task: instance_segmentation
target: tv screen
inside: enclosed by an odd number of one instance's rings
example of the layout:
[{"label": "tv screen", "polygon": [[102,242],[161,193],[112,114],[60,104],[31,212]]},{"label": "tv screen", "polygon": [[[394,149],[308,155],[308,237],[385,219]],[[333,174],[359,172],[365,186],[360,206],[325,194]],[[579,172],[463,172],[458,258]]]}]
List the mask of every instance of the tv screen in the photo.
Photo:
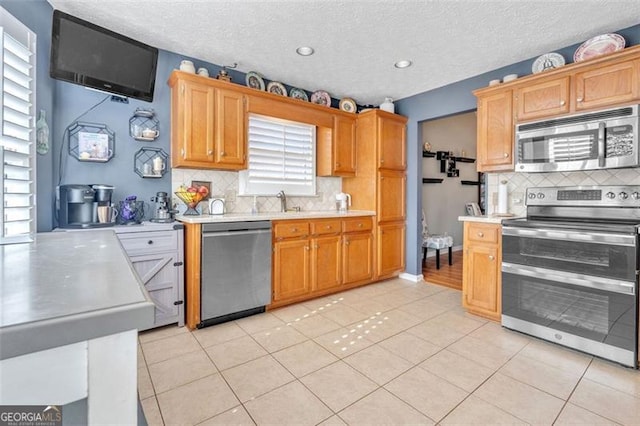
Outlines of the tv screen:
[{"label": "tv screen", "polygon": [[60,11],[56,9],[53,14],[53,22],[50,65],[50,76],[53,78],[112,93],[151,102],[153,98],[157,65],[158,49]]}]

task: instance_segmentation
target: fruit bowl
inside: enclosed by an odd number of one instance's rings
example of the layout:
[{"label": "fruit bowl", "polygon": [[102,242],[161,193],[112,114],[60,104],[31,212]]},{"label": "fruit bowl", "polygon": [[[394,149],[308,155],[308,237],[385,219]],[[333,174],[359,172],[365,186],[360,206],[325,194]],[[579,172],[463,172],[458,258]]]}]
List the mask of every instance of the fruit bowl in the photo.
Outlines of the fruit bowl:
[{"label": "fruit bowl", "polygon": [[188,208],[182,215],[200,215],[196,208],[199,203],[203,199],[205,195],[199,192],[179,191],[175,192],[175,194]]}]

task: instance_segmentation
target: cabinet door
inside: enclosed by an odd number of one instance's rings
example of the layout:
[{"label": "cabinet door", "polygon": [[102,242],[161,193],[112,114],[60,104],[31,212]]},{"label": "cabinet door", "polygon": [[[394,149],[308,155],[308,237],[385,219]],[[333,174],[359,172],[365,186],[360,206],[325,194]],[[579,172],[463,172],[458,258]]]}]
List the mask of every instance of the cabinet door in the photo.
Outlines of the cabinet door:
[{"label": "cabinet door", "polygon": [[395,222],[397,223],[386,224],[378,226],[377,272],[379,278],[396,275],[405,269],[405,226],[404,222]]},{"label": "cabinet door", "polygon": [[356,170],[356,128],[355,119],[348,118],[340,116],[334,116],[333,141],[333,168],[335,176],[355,176]]},{"label": "cabinet door", "polygon": [[640,60],[634,60],[615,64],[607,66],[597,66],[592,69],[576,73],[575,78],[576,92],[575,96],[576,100],[575,107],[577,111],[629,102],[640,98],[639,78],[640,70]]},{"label": "cabinet door", "polygon": [[217,166],[237,170],[246,168],[245,142],[246,140],[246,120],[244,104],[244,96],[240,93],[230,90],[216,89],[216,142],[215,161]]},{"label": "cabinet door", "polygon": [[361,233],[345,234],[343,237],[342,257],[343,271],[343,284],[347,284],[371,280],[373,276],[373,240],[372,233]]},{"label": "cabinet door", "polygon": [[135,256],[129,258],[138,276],[143,284],[155,306],[155,318],[154,327],[178,322],[179,317],[183,314],[184,304],[179,299],[178,282],[179,284],[178,269],[174,264],[177,260],[175,254],[169,253],[160,253],[147,255]]},{"label": "cabinet door", "polygon": [[499,251],[496,245],[470,245],[465,250],[463,270],[463,306],[471,310],[496,320],[500,319],[499,293],[500,289],[500,266]]},{"label": "cabinet door", "polygon": [[477,141],[478,171],[483,172],[505,170],[513,170],[514,166],[513,159],[513,140],[514,130],[513,125],[512,92],[509,90],[480,97],[478,101],[477,120]]},{"label": "cabinet door", "polygon": [[378,171],[378,185],[377,187],[378,193],[377,197],[378,201],[377,212],[378,210],[378,221],[381,222],[404,220],[406,215],[406,204],[405,200],[406,186],[406,174],[403,172],[385,171]]},{"label": "cabinet door", "polygon": [[274,244],[273,271],[273,302],[281,301],[309,294],[311,290],[310,283],[310,269],[309,240],[299,240],[281,241]]},{"label": "cabinet door", "polygon": [[186,164],[191,163],[209,165],[214,159],[214,89],[204,84],[183,81],[179,84],[183,101],[181,106],[183,119],[179,124],[181,131],[179,131],[181,157]]},{"label": "cabinet door", "polygon": [[379,140],[378,147],[378,166],[380,169],[399,170],[406,170],[406,127],[404,121],[400,121],[390,118],[382,117],[378,117]]},{"label": "cabinet door", "polygon": [[516,116],[518,121],[522,121],[554,115],[568,113],[570,104],[569,97],[570,78],[568,76],[556,79],[522,87],[515,89]]},{"label": "cabinet door", "polygon": [[311,240],[311,285],[312,291],[320,291],[338,287],[341,285],[341,237],[338,235],[315,238]]}]

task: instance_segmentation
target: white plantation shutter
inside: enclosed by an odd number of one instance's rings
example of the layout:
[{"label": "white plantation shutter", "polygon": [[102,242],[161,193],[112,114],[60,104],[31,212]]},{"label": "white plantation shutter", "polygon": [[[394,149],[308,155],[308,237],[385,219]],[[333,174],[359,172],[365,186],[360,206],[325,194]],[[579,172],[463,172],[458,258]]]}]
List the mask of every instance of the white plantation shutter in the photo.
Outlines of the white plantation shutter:
[{"label": "white plantation shutter", "polygon": [[35,107],[35,61],[36,35],[4,9],[0,7],[0,38],[2,49],[0,92],[2,107],[0,114],[2,121],[0,139],[0,244],[32,241],[35,228],[35,123],[34,115]]},{"label": "white plantation shutter", "polygon": [[281,120],[269,117],[250,114],[248,130],[248,169],[241,173],[240,184],[240,193],[247,195],[274,195],[283,189],[287,195],[315,195],[315,127],[311,125]]}]

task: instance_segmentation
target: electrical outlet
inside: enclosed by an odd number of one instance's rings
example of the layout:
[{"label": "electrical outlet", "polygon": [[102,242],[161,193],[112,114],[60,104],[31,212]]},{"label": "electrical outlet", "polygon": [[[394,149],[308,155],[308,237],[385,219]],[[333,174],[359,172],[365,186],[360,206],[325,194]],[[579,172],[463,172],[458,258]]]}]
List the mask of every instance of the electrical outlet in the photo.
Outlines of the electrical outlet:
[{"label": "electrical outlet", "polygon": [[127,104],[129,103],[129,101],[127,97],[123,97],[115,95],[112,95],[110,100],[113,102]]},{"label": "electrical outlet", "polygon": [[511,195],[512,202],[514,206],[518,206],[523,205],[524,195],[524,193],[520,191],[516,191],[518,192],[513,192]]}]

